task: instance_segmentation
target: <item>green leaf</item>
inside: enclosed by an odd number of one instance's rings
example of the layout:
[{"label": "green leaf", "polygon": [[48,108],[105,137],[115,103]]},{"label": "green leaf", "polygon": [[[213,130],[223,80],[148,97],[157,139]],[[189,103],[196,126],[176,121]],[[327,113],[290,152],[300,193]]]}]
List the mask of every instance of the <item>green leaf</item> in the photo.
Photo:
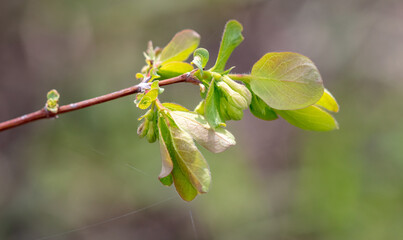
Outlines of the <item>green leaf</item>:
[{"label": "green leaf", "polygon": [[[165,121],[166,121],[165,117],[160,117],[158,123],[159,123],[160,141],[163,141],[164,144],[159,145],[164,149],[160,152],[169,153],[167,155],[172,162],[173,166],[170,174],[164,177],[161,177],[160,180],[164,185],[167,185],[171,182],[167,178],[172,175],[172,180],[179,195],[186,201],[191,201],[197,196],[198,192],[192,184],[187,176],[185,176],[177,162],[177,154],[175,149],[172,143],[172,139],[168,125]],[[166,156],[165,154],[161,156]]]},{"label": "green leaf", "polygon": [[162,103],[163,106],[168,109],[172,111],[189,111],[189,110],[182,106],[178,104],[174,103]]},{"label": "green leaf", "polygon": [[147,109],[152,103],[154,101],[157,99],[159,93],[159,89],[157,88],[153,88],[155,89],[152,89],[145,94],[137,104],[137,107],[141,109]]},{"label": "green leaf", "polygon": [[159,126],[161,135],[173,164],[172,174],[174,183],[178,192],[184,200],[189,201],[195,197],[193,189],[198,190],[195,192],[204,193],[208,191],[211,180],[210,170],[206,161],[195,145],[191,136],[186,132],[179,128],[169,114],[170,113],[163,113],[163,115],[159,120]]},{"label": "green leaf", "polygon": [[159,80],[156,80],[152,82],[150,88],[153,89],[158,89],[159,87]]},{"label": "green leaf", "polygon": [[160,62],[165,63],[175,61],[185,61],[189,56],[197,47],[200,41],[200,37],[198,33],[192,30],[187,29],[177,33],[164,49],[162,51],[160,57]]},{"label": "green leaf", "polygon": [[320,131],[328,131],[338,129],[338,123],[330,114],[323,110],[319,107],[313,105],[306,108],[301,109],[297,110],[275,110],[278,115],[279,115],[291,124],[303,129],[307,130]]},{"label": "green leaf", "polygon": [[193,60],[191,63],[195,65],[200,69],[201,73],[202,75],[203,73],[203,69],[206,65],[208,63],[209,57],[209,53],[206,49],[202,48],[199,48],[195,50],[193,54]]},{"label": "green leaf", "polygon": [[213,78],[210,84],[209,90],[208,90],[205,103],[205,108],[204,113],[205,111],[205,116],[209,124],[214,128],[218,127],[218,126],[223,124],[223,122],[220,116],[219,111],[219,91],[217,91],[215,84],[215,79]]},{"label": "green leaf", "polygon": [[165,64],[164,64],[159,68],[157,73],[161,76],[161,79],[165,79],[175,77],[185,73],[189,72],[193,70],[193,66],[190,64],[185,62],[173,61]]},{"label": "green leaf", "polygon": [[173,182],[173,179],[172,174],[169,174],[169,175],[163,178],[161,178],[159,179],[162,184],[167,186],[171,186]]},{"label": "green leaf", "polygon": [[250,85],[253,92],[271,107],[275,109],[288,110],[300,109],[313,104],[318,101],[323,94],[324,88],[319,72],[316,67],[310,59],[300,54],[289,52],[275,52],[273,53],[268,53],[261,58],[252,68]]},{"label": "green leaf", "polygon": [[171,116],[179,127],[191,135],[193,139],[208,150],[214,153],[218,153],[224,151],[229,147],[236,144],[234,136],[227,130],[223,128],[216,128],[215,130],[211,128],[207,121],[203,116],[196,113],[176,111],[172,111],[170,114]]},{"label": "green leaf", "polygon": [[[250,106],[249,104],[249,108],[251,112],[254,116],[263,120],[265,120],[269,121],[277,119],[278,117],[277,115],[272,108],[267,105],[264,101],[251,91],[252,96],[252,100]],[[250,90],[250,87],[247,83],[246,85],[249,90]]]},{"label": "green leaf", "polygon": [[205,193],[208,191],[211,179],[209,168],[207,162],[197,148],[192,139],[191,135],[180,129],[176,127],[171,126],[170,130],[172,138],[172,144],[176,151],[178,157],[177,161],[183,173],[187,176],[194,187],[201,193]]},{"label": "green leaf", "polygon": [[225,27],[222,38],[220,48],[216,62],[214,66],[211,70],[212,71],[219,72],[223,72],[228,59],[232,53],[233,51],[243,40],[242,32],[243,28],[241,24],[237,21],[235,20],[232,20],[228,21]]},{"label": "green leaf", "polygon": [[336,100],[330,92],[326,89],[325,89],[324,93],[318,102],[315,103],[315,105],[319,106],[329,111],[336,112],[340,111],[339,110],[339,106]]}]

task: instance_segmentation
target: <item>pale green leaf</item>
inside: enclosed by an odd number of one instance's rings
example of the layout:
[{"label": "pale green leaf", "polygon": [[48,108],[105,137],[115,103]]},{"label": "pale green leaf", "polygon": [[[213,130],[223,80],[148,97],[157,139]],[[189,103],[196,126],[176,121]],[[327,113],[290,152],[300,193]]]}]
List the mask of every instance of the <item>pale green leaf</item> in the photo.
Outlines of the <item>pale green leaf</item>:
[{"label": "pale green leaf", "polygon": [[225,66],[229,58],[233,51],[243,40],[242,32],[243,28],[241,24],[237,21],[235,20],[231,20],[229,21],[228,21],[225,27],[222,37],[220,48],[216,62],[214,66],[211,70],[212,71],[219,72],[223,72],[225,68]]},{"label": "pale green leaf", "polygon": [[187,176],[194,187],[201,193],[205,193],[208,191],[211,180],[210,170],[206,161],[195,145],[192,138],[190,134],[178,128],[171,125],[170,127],[170,131],[172,138],[172,144],[176,151],[178,157],[177,162],[185,176]]},{"label": "pale green leaf", "polygon": [[321,131],[328,131],[338,129],[338,124],[336,120],[330,114],[323,110],[319,107],[315,106],[310,106],[305,108],[297,110],[275,110],[278,115],[279,115],[291,124],[298,127],[306,130]]},{"label": "pale green leaf", "polygon": [[174,120],[177,125],[192,136],[198,143],[210,151],[214,153],[218,153],[224,151],[229,147],[236,144],[234,136],[227,130],[219,127],[214,130],[208,123],[204,116],[194,113],[190,112],[172,111],[170,114]]},{"label": "pale green leaf", "polygon": [[172,176],[172,180],[179,195],[186,201],[191,201],[197,196],[198,192],[191,182],[190,183],[189,177],[185,174],[181,168],[178,163],[179,160],[177,152],[173,144],[171,134],[168,125],[173,126],[164,122],[169,120],[164,117],[160,117],[158,122],[159,124],[159,130],[161,134],[160,141],[164,141],[166,148],[167,152],[168,152],[173,164],[172,172],[167,176],[159,180],[164,184],[167,185],[170,183],[169,176]]},{"label": "pale green leaf", "polygon": [[291,110],[304,108],[317,102],[323,94],[324,89],[321,77],[316,67],[310,59],[297,53],[287,52],[275,52],[268,53],[261,58],[252,68],[250,85],[253,92],[257,95],[272,108],[283,110]]},{"label": "pale green leaf", "polygon": [[198,33],[192,30],[187,29],[177,33],[164,49],[162,51],[160,57],[160,62],[165,63],[175,61],[185,61],[189,56],[197,47],[200,41],[200,37]]},{"label": "pale green leaf", "polygon": [[326,89],[325,89],[324,93],[318,102],[315,103],[315,105],[319,106],[329,111],[336,112],[340,111],[339,110],[339,106],[336,100],[330,92]]},{"label": "pale green leaf", "polygon": [[165,79],[175,77],[185,73],[189,72],[193,70],[193,66],[190,64],[185,62],[173,61],[165,64],[164,64],[159,68],[157,73],[161,76],[161,79]]}]

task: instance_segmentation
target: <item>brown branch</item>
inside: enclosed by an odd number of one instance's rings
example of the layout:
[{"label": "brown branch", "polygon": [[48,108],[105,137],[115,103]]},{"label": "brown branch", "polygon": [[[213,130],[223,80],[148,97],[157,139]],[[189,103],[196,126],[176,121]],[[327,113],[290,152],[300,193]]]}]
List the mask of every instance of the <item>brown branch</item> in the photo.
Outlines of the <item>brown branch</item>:
[{"label": "brown branch", "polygon": [[[41,119],[52,118],[60,114],[66,113],[109,101],[126,96],[137,93],[141,91],[139,84],[134,86],[130,87],[111,93],[97,97],[75,103],[64,105],[59,107],[57,113],[49,112],[45,107],[37,111],[0,123],[0,131],[6,130],[12,128],[32,122]],[[163,86],[183,82],[187,82],[199,85],[200,81],[193,76],[194,71],[183,74],[179,76],[164,80],[159,81],[159,85]]]}]

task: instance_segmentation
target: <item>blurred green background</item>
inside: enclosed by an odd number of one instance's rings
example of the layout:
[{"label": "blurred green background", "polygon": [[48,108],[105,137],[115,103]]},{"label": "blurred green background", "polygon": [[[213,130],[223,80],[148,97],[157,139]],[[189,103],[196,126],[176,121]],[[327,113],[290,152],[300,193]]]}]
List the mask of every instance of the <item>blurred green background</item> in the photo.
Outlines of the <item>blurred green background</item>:
[{"label": "blurred green background", "polygon": [[[0,239],[38,239],[96,223],[140,209],[126,217],[49,239],[233,239],[320,240],[352,239],[359,240],[398,239],[403,236],[403,115],[402,107],[403,84],[403,2],[399,0],[344,0],[334,1],[308,0],[294,1],[270,0],[266,1],[126,0],[64,0],[8,0],[0,2],[0,122],[38,109],[44,105],[47,91],[55,87],[61,94],[61,105],[104,94],[136,84],[134,76],[144,64],[143,52],[149,39],[156,45],[164,46],[175,33],[185,28],[192,28],[202,35],[201,46],[210,50],[211,59],[215,59],[224,24],[228,19],[236,19],[244,25],[245,40],[230,58],[229,65],[237,66],[234,72],[247,72],[264,53],[272,51],[295,51],[310,57],[320,70],[326,86],[340,102],[341,110],[336,116],[341,127],[338,131],[323,133],[308,132],[296,128],[281,120],[266,122],[255,118],[248,112],[242,121],[229,123],[229,128],[237,138],[238,145],[220,154],[203,153],[210,164],[213,180],[210,192],[189,203],[182,201],[173,189],[162,186],[157,179],[161,164],[158,144],[150,144],[136,135],[137,119],[142,113],[133,103],[134,95],[90,108],[62,115],[56,120],[43,120],[0,133]],[[166,87],[162,99],[179,103],[192,108],[198,103],[198,88],[184,84]]]}]

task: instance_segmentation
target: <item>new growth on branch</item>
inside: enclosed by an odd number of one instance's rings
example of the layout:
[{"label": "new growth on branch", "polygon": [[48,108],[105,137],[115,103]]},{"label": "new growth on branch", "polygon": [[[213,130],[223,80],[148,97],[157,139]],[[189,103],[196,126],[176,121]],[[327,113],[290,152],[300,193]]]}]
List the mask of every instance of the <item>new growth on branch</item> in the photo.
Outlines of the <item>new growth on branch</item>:
[{"label": "new growth on branch", "polygon": [[[339,107],[334,97],[324,86],[319,71],[309,58],[300,54],[291,52],[277,52],[267,53],[253,65],[250,74],[242,74],[232,73],[233,67],[226,68],[227,61],[234,50],[243,40],[241,24],[235,20],[229,20],[225,26],[217,59],[211,68],[206,68],[209,61],[209,53],[205,48],[198,48],[200,40],[199,34],[192,30],[184,30],[176,34],[164,48],[154,48],[150,41],[145,54],[146,64],[136,76],[140,83],[131,87],[98,97],[59,107],[59,93],[55,90],[50,91],[44,109],[1,123],[0,131],[40,119],[54,117],[61,114],[137,93],[135,103],[138,108],[148,111],[139,118],[141,122],[137,130],[139,137],[146,137],[150,143],[159,142],[162,161],[162,167],[159,177],[160,182],[167,186],[174,185],[180,197],[186,201],[191,201],[199,194],[208,192],[211,181],[211,175],[208,164],[194,143],[197,142],[212,153],[219,153],[236,144],[234,136],[225,127],[229,120],[242,120],[244,112],[248,108],[253,115],[263,120],[270,121],[281,117],[293,125],[306,130],[327,131],[338,129],[338,123],[329,112],[338,112]],[[162,86],[186,81],[200,86],[201,101],[193,111],[175,103],[160,103],[158,96],[164,92]],[[185,61],[193,54],[193,60],[189,63]]]}]

